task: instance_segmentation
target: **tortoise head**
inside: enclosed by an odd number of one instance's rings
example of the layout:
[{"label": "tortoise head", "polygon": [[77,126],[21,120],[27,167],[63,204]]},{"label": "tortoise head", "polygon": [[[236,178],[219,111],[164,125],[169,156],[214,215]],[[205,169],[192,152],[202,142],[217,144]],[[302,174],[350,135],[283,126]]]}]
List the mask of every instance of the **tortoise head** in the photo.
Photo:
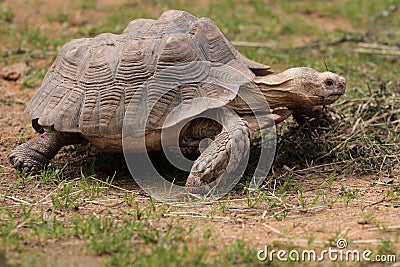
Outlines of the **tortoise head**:
[{"label": "tortoise head", "polygon": [[334,73],[328,71],[324,72],[319,72],[311,68],[301,67],[292,68],[278,74],[265,76],[257,76],[254,81],[257,84],[264,94],[271,107],[285,107],[295,109],[323,105],[329,105],[336,101],[339,97],[345,93],[346,85],[346,79]]}]

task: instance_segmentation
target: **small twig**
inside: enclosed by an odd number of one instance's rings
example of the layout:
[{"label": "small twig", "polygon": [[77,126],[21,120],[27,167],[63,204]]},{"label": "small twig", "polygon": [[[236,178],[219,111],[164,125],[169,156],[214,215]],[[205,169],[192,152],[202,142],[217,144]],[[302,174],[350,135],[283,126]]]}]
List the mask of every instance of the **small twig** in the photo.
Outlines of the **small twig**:
[{"label": "small twig", "polygon": [[[334,162],[312,166],[303,169],[297,170],[295,172],[296,174],[300,173],[307,172],[313,169],[318,169],[320,168],[332,166],[342,164],[350,163],[354,162],[354,159],[348,159],[350,160],[345,160]],[[382,158],[397,158],[400,156],[396,154],[392,154],[390,155],[381,155],[368,157],[364,158],[364,160],[368,160]]]},{"label": "small twig", "polygon": [[353,127],[352,126],[352,130],[351,130],[349,135],[351,136],[353,133],[354,135],[354,133],[358,127],[358,124],[359,126],[361,119],[362,121],[362,118],[358,118]]},{"label": "small twig", "polygon": [[116,203],[109,205],[107,205],[103,203],[101,203],[101,201],[88,200],[84,200],[85,203],[89,203],[97,205],[102,206],[109,208],[111,208],[119,206],[124,203],[126,202],[124,201],[119,201]]},{"label": "small twig", "polygon": [[369,49],[361,48],[357,48],[356,47],[355,52],[359,53],[368,54],[372,54],[387,55],[396,56],[400,56],[400,51],[392,50],[387,50]]},{"label": "small twig", "polygon": [[358,46],[363,48],[376,49],[385,50],[396,51],[400,51],[400,49],[398,47],[394,46],[383,45],[375,43],[369,43],[362,42],[358,43]]},{"label": "small twig", "polygon": [[59,188],[55,189],[40,200],[33,204],[35,205],[38,206],[36,205],[40,205],[46,202],[41,203],[43,202],[41,201],[43,201],[55,193],[58,189]]},{"label": "small twig", "polygon": [[104,184],[115,189],[121,190],[121,191],[130,193],[134,193],[134,191],[125,189],[114,185],[104,181],[98,179],[94,177],[91,177],[89,178],[93,180]]},{"label": "small twig", "polygon": [[396,110],[389,112],[387,112],[378,116],[376,116],[368,120],[363,122],[362,124],[361,122],[361,126],[364,127],[371,123],[384,118],[393,114],[395,114],[400,113],[400,109],[396,109]]},{"label": "small twig", "polygon": [[[400,229],[400,225],[396,225],[398,226],[385,226],[384,228],[388,230],[395,230]],[[382,230],[382,228],[380,228],[376,227],[376,228],[367,229],[367,231],[371,231]]]},{"label": "small twig", "polygon": [[236,46],[247,47],[262,48],[279,49],[283,51],[288,50],[302,50],[318,48],[318,47],[325,46],[335,45],[340,43],[351,42],[360,42],[360,38],[350,38],[346,35],[345,35],[340,38],[335,40],[334,40],[326,42],[319,41],[319,40],[306,43],[305,45],[286,48],[281,48],[278,46],[270,44],[272,43],[260,42],[256,42],[236,41],[232,41],[232,44]]},{"label": "small twig", "polygon": [[41,199],[32,205],[38,205],[50,203],[50,201],[43,202],[52,195],[56,193],[63,185],[67,185],[71,183],[80,179],[81,178],[75,178],[68,182],[64,182],[64,181],[58,184],[56,189],[52,190],[51,192]]},{"label": "small twig", "polygon": [[362,53],[373,54],[392,55],[400,55],[400,49],[397,48],[399,47],[384,45],[373,43],[368,43],[360,42],[362,43],[358,43],[358,48],[355,49],[355,52]]},{"label": "small twig", "polygon": [[365,208],[369,207],[382,203],[386,201],[386,196],[384,197],[380,200],[372,203],[365,206],[363,206],[361,210],[364,211],[365,209]]},{"label": "small twig", "polygon": [[17,225],[16,224],[15,228],[10,232],[15,233],[21,228],[24,227],[27,223],[28,221],[29,223],[30,219],[27,219]]},{"label": "small twig", "polygon": [[[74,196],[78,194],[78,195],[82,193],[83,192],[85,191],[83,190],[78,190],[73,192],[72,192],[68,195],[70,196]],[[43,205],[52,203],[53,199],[52,199],[50,200],[49,200],[45,202],[42,203]],[[58,201],[60,199],[63,199],[63,196],[61,196],[57,197]]]},{"label": "small twig", "polygon": [[280,233],[282,232],[277,229],[265,223],[262,224],[262,225],[274,232],[278,234],[282,234]]},{"label": "small twig", "polygon": [[7,196],[4,198],[9,199],[20,203],[31,206],[32,204],[24,200],[16,198],[16,197],[11,196]]}]

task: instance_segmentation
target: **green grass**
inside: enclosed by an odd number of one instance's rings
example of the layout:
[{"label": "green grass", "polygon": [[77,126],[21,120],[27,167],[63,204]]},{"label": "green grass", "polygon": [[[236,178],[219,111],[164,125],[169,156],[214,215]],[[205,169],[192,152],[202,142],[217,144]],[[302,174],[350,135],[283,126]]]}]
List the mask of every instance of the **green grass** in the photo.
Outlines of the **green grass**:
[{"label": "green grass", "polygon": [[[0,209],[1,226],[0,231],[0,242],[5,249],[5,256],[11,264],[26,266],[34,262],[36,267],[47,262],[53,262],[57,265],[57,258],[51,259],[46,258],[45,252],[40,248],[48,242],[56,244],[66,239],[73,240],[75,244],[81,247],[86,247],[87,252],[103,257],[103,266],[125,266],[134,264],[134,266],[203,266],[207,263],[216,266],[222,266],[226,264],[242,264],[251,263],[254,259],[255,251],[239,240],[223,247],[219,257],[209,258],[212,246],[210,239],[214,232],[207,231],[199,235],[195,233],[196,226],[185,228],[174,222],[169,223],[160,228],[153,226],[150,221],[159,219],[162,213],[154,211],[151,204],[146,206],[142,204],[144,216],[137,217],[131,213],[117,221],[110,214],[100,215],[90,214],[84,217],[79,215],[73,216],[67,223],[53,212],[47,217],[45,210],[38,214],[33,213],[33,207],[22,206],[21,214],[17,215],[9,209],[4,208]],[[23,244],[30,244],[30,248]]]},{"label": "green grass", "polygon": [[8,7],[4,7],[0,12],[0,21],[2,21],[4,23],[11,23],[13,20],[15,15],[13,11]]}]

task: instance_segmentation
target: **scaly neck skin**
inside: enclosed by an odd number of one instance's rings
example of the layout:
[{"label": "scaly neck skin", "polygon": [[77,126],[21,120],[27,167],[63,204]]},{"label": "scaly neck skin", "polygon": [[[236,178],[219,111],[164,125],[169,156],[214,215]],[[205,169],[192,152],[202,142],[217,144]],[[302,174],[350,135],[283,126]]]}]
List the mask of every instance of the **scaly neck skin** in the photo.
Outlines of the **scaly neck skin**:
[{"label": "scaly neck skin", "polygon": [[254,80],[254,82],[261,91],[267,101],[270,108],[289,107],[293,105],[294,101],[294,96],[293,92],[294,86],[294,79],[288,79],[281,83],[276,83],[277,79],[282,77],[277,77],[279,74],[276,75],[272,75],[257,77]]},{"label": "scaly neck skin", "polygon": [[[256,111],[264,111],[269,108],[274,109],[280,107],[292,107],[296,99],[295,89],[295,82],[293,78],[286,77],[282,77],[282,74],[270,75],[265,76],[258,76],[253,79],[253,83],[247,84],[251,86],[255,84],[259,90],[255,90],[254,88],[249,88],[245,85],[239,89],[239,95],[228,104],[231,107],[237,112],[241,114],[247,114]],[[267,101],[267,106],[265,101]]]}]

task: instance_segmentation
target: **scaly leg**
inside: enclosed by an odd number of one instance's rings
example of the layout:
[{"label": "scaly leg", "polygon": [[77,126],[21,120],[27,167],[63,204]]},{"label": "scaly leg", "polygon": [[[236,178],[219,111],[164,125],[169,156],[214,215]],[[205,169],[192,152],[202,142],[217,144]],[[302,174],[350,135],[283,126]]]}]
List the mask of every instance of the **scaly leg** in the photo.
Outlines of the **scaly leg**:
[{"label": "scaly leg", "polygon": [[186,186],[191,187],[198,187],[209,183],[218,178],[226,171],[227,175],[235,171],[242,159],[249,153],[250,147],[250,130],[245,122],[239,117],[228,112],[223,114],[222,123],[224,127],[223,129],[200,155],[193,165],[186,183]]},{"label": "scaly leg", "polygon": [[81,139],[80,135],[75,133],[62,133],[54,131],[49,131],[41,134],[40,136],[25,143],[12,150],[8,157],[10,161],[14,168],[21,170],[27,173],[35,174],[45,166],[58,152],[61,148],[66,145],[79,143]]}]

